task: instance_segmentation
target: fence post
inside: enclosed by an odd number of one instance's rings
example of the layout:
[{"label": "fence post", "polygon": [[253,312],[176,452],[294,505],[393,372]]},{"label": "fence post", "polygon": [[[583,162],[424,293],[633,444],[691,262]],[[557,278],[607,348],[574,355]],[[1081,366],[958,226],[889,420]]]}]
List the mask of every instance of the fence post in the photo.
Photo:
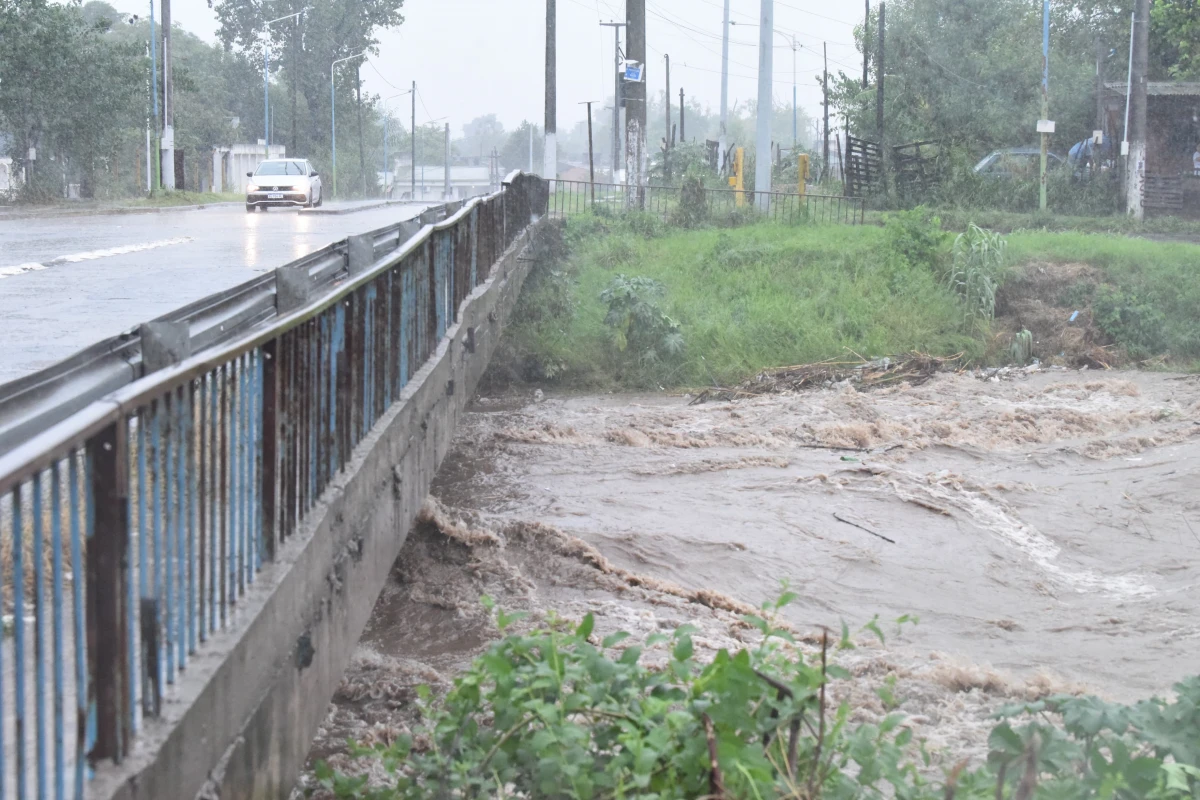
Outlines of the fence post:
[{"label": "fence post", "polygon": [[276,482],[278,438],[278,339],[273,339],[262,346],[263,369],[262,426],[263,431],[260,475],[261,523],[264,551],[268,561],[275,561],[277,540],[277,497]]},{"label": "fence post", "polygon": [[118,763],[123,760],[132,731],[127,650],[130,633],[127,626],[128,498],[127,428],[122,417],[86,442],[92,510],[87,553],[86,580],[87,604],[87,651],[91,684],[89,701],[94,704],[96,721],[95,740],[90,756],[92,760],[109,759]]}]

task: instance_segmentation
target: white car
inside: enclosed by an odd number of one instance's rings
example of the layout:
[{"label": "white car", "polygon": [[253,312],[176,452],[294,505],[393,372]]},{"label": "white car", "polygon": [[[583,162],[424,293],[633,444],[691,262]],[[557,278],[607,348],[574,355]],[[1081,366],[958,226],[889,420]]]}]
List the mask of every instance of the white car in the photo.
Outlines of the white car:
[{"label": "white car", "polygon": [[250,180],[247,187],[246,210],[252,212],[259,208],[265,210],[271,206],[288,207],[319,207],[323,200],[322,184],[318,173],[306,159],[280,159],[268,159],[260,162],[256,170],[246,174]]}]

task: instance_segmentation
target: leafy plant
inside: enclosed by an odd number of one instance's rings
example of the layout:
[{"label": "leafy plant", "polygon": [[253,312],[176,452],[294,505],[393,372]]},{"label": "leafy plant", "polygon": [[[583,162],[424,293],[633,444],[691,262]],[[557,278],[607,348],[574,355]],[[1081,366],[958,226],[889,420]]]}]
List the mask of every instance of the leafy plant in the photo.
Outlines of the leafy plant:
[{"label": "leafy plant", "polygon": [[[550,614],[544,627],[522,634],[512,628],[524,615],[498,609],[486,598],[502,636],[456,680],[445,697],[434,703],[426,686],[418,692],[423,723],[391,744],[351,748],[356,755],[378,759],[387,778],[385,785],[369,786],[367,777],[346,777],[319,763],[316,772],[320,784],[340,800],[412,800],[434,796],[460,798],[507,797],[594,800],[622,798],[739,798],[804,800],[866,798],[990,800],[995,797],[1179,800],[1200,797],[1200,676],[1178,683],[1174,702],[1156,698],[1127,707],[1086,696],[1059,695],[1002,708],[990,736],[988,761],[970,770],[961,762],[939,783],[924,777],[931,760],[900,712],[894,675],[877,692],[889,712],[879,723],[853,723],[849,707],[830,704],[829,684],[856,679],[832,661],[837,651],[855,646],[844,623],[840,640],[825,634],[819,653],[802,655],[777,616],[797,596],[785,589],[781,597],[742,619],[760,633],[758,644],[733,653],[721,649],[707,664],[697,657],[691,625],[634,644],[624,631],[600,639],[590,613],[577,625]],[[858,632],[884,636],[877,617]],[[646,664],[647,651],[661,663]]]},{"label": "leafy plant", "polygon": [[966,318],[971,321],[990,321],[995,315],[996,292],[1001,280],[1006,261],[1007,241],[999,234],[971,224],[966,232],[959,235],[954,242],[952,253],[952,267],[947,285],[964,301]]},{"label": "leafy plant", "polygon": [[604,323],[611,330],[613,344],[620,353],[632,353],[641,363],[654,363],[666,356],[679,356],[685,347],[679,324],[665,314],[657,302],[665,292],[662,284],[652,279],[639,276],[630,277],[623,275],[617,275],[599,297],[608,308]]},{"label": "leafy plant", "polygon": [[1133,291],[1104,285],[1097,288],[1093,301],[1094,317],[1098,326],[1115,341],[1124,347],[1133,358],[1146,358],[1164,352],[1167,346],[1166,317],[1159,307]]},{"label": "leafy plant", "polygon": [[946,237],[941,226],[941,220],[926,208],[918,207],[911,210],[893,212],[885,215],[885,239],[888,249],[914,266],[937,266]]},{"label": "leafy plant", "polygon": [[[629,645],[626,632],[597,638],[591,614],[571,627],[553,616],[545,629],[504,636],[459,677],[441,704],[424,706],[428,721],[419,734],[429,745],[418,749],[408,735],[390,745],[355,751],[379,757],[391,778],[387,788],[369,789],[364,781],[320,769],[319,781],[339,798],[427,798],[436,789],[444,797],[520,796],[545,798],[850,797],[910,796],[923,783],[908,755],[912,732],[902,726],[902,715],[892,713],[879,724],[852,724],[848,706],[832,709],[826,689],[828,681],[850,675],[829,661],[829,638],[819,653],[805,658],[792,645],[791,635],[776,625],[777,612],[796,596],[788,592],[745,621],[762,632],[760,645],[733,653],[723,649],[706,665],[697,658],[690,625],[648,638],[645,648],[665,645],[666,664],[658,669],[645,665],[643,645]],[[502,634],[515,618],[498,613]]]}]

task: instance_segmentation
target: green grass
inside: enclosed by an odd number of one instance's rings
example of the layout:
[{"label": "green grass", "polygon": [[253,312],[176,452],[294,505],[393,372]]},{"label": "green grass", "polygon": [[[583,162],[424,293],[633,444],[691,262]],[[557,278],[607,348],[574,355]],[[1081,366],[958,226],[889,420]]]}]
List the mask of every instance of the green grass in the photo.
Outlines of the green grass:
[{"label": "green grass", "polygon": [[[1018,265],[1032,262],[1083,263],[1097,269],[1107,287],[1100,287],[1135,310],[1139,308],[1160,318],[1163,352],[1170,354],[1172,366],[1189,367],[1200,359],[1200,253],[1200,246],[1178,242],[1163,242],[1113,235],[1068,232],[1022,231],[1008,236],[1010,262]],[[1097,291],[1088,286],[1079,286],[1076,291],[1080,303],[1096,300]],[[1141,355],[1161,355],[1157,351]]]},{"label": "green grass", "polygon": [[[670,231],[651,239],[626,224],[570,219],[566,238],[574,244],[568,264],[558,280],[535,279],[522,305],[527,309],[547,304],[545,295],[568,283],[574,315],[524,314],[509,336],[520,360],[548,366],[543,373],[573,385],[698,386],[733,383],[767,367],[801,364],[856,353],[869,358],[916,350],[936,355],[982,354],[983,344],[966,323],[961,305],[927,267],[915,266],[886,247],[884,230],[876,227],[755,225],[729,230]],[[664,285],[661,307],[680,327],[686,347],[681,357],[646,364],[616,347],[600,295],[618,274],[648,277]]]},{"label": "green grass", "polygon": [[234,202],[241,202],[245,200],[245,195],[240,193],[223,193],[178,191],[174,192],[160,192],[152,197],[142,197],[119,201],[119,205],[129,207],[163,207],[193,205],[199,205]]}]

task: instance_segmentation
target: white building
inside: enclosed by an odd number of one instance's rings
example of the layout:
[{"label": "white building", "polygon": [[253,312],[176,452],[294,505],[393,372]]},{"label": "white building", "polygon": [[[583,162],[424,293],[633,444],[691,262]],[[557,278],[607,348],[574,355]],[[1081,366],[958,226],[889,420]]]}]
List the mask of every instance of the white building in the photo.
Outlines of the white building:
[{"label": "white building", "polygon": [[213,149],[212,192],[245,193],[248,180],[247,173],[255,170],[260,162],[269,158],[286,158],[286,149],[284,145],[271,145],[268,154],[266,146],[261,144],[256,145],[243,144]]}]

